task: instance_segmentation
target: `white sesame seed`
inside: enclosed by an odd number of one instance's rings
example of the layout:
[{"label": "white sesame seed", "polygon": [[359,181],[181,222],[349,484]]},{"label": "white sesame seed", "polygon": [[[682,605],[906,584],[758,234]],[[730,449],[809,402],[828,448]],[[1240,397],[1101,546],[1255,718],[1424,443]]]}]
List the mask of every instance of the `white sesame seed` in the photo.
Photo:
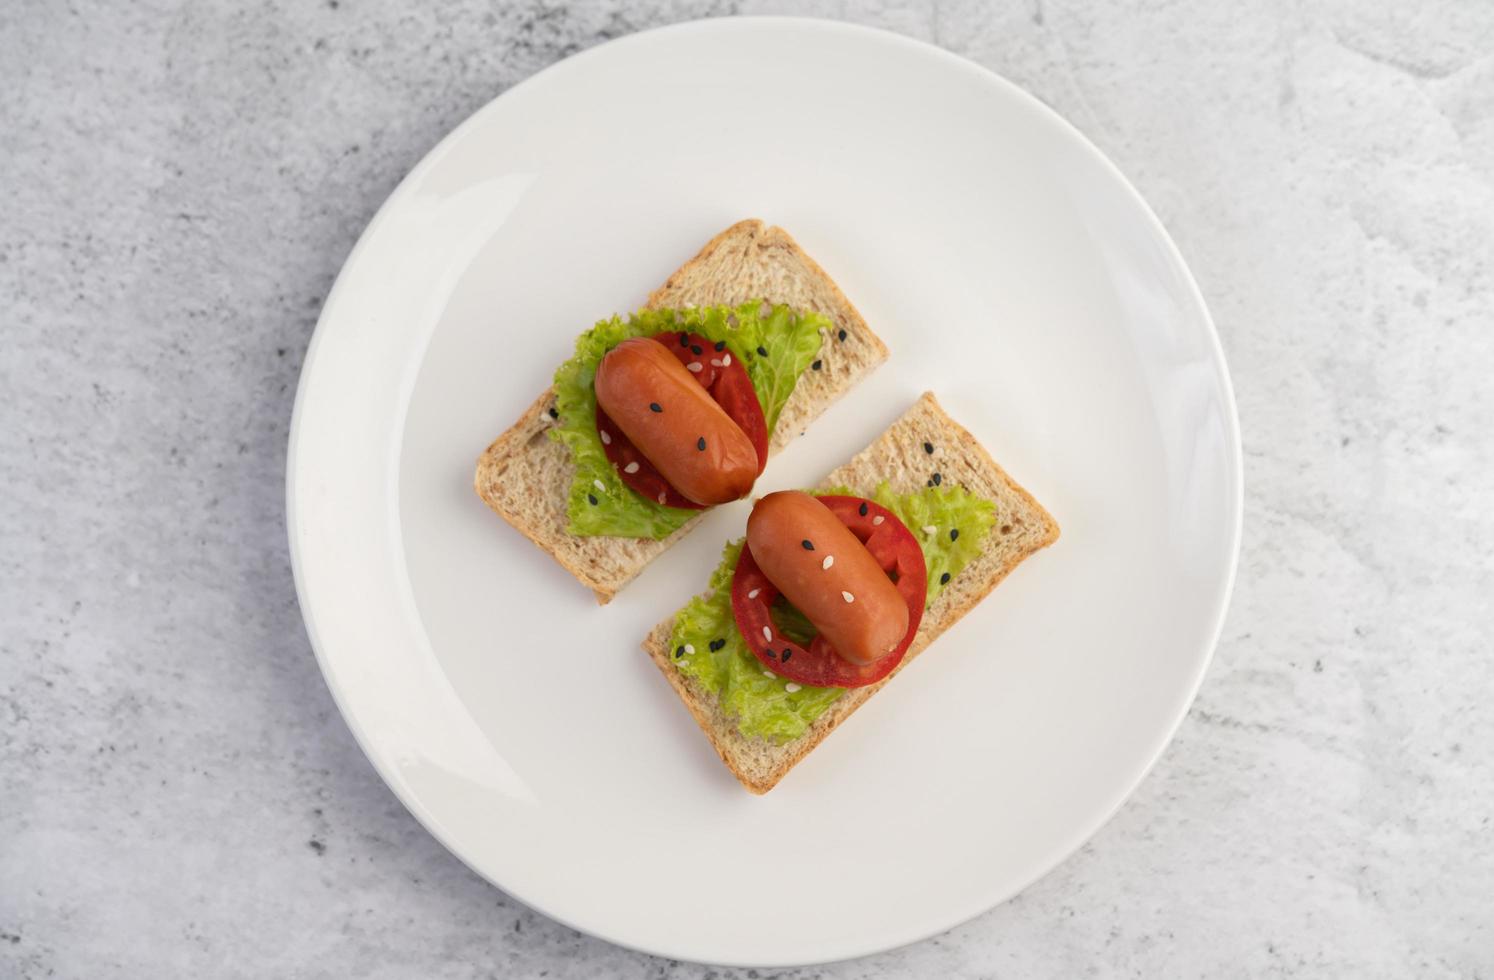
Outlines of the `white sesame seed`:
[{"label": "white sesame seed", "polygon": [[640,467],[638,462],[634,461],[629,463],[624,469],[623,472],[630,474],[637,473]]},{"label": "white sesame seed", "polygon": [[684,644],[684,651],[686,655],[694,654],[695,650],[692,644]]},{"label": "white sesame seed", "polygon": [[667,496],[666,492],[661,491],[658,495],[657,502],[662,505],[666,503]]},{"label": "white sesame seed", "polygon": [[717,358],[712,358],[710,364],[714,367],[724,367],[722,360]]},{"label": "white sesame seed", "polygon": [[765,641],[771,642],[772,638],[772,634],[770,628],[765,625],[762,629]]},{"label": "white sesame seed", "polygon": [[925,525],[922,529],[925,533],[930,535],[937,534],[938,528],[934,525]]},{"label": "white sesame seed", "polygon": [[749,600],[755,599],[759,594],[761,590],[759,589],[754,589],[749,592],[748,597]]},{"label": "white sesame seed", "polygon": [[722,367],[729,367],[731,363],[731,356],[728,352],[722,359]]},{"label": "white sesame seed", "polygon": [[834,555],[827,555],[822,562],[822,569],[827,570],[833,566],[834,562]]},{"label": "white sesame seed", "polygon": [[797,683],[790,682],[785,685],[785,691],[790,694],[798,692],[802,688]]},{"label": "white sesame seed", "polygon": [[698,362],[691,362],[685,366],[693,373],[700,373],[703,369],[703,365]]},{"label": "white sesame seed", "polygon": [[874,517],[872,522],[874,526],[879,526],[884,522],[885,518],[880,515]]},{"label": "white sesame seed", "polygon": [[593,483],[597,490],[601,492],[605,492],[606,488],[602,481],[599,479],[594,479]]},{"label": "white sesame seed", "polygon": [[776,676],[771,670],[763,669],[763,675],[768,678],[773,678]]},{"label": "white sesame seed", "polygon": [[848,591],[842,591],[842,596],[845,602],[849,604],[854,602],[854,598],[853,594]]},{"label": "white sesame seed", "polygon": [[599,432],[601,441],[604,445],[610,445],[612,441],[610,434],[607,431],[603,430]]}]

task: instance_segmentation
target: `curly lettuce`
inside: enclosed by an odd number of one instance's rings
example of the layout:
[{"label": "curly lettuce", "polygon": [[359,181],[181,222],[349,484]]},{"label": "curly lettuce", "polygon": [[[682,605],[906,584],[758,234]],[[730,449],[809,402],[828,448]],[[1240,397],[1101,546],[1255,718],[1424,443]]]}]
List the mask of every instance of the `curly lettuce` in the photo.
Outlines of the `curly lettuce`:
[{"label": "curly lettuce", "polygon": [[817,313],[798,313],[788,307],[750,302],[737,307],[722,306],[676,310],[644,310],[625,318],[617,316],[599,322],[577,339],[574,355],[560,366],[554,377],[556,422],[549,434],[568,448],[575,470],[567,501],[568,532],[581,536],[603,535],[663,539],[697,515],[697,511],[665,506],[631,491],[609,463],[596,430],[595,374],[602,357],[624,339],[683,330],[703,335],[712,342],[724,341],[733,357],[743,364],[758,396],[770,435],[798,380],[819,351],[829,320]]},{"label": "curly lettuce", "polygon": [[[676,667],[715,695],[726,714],[735,718],[738,729],[745,736],[784,742],[800,737],[817,718],[844,693],[844,688],[822,688],[793,684],[767,670],[745,644],[732,613],[730,587],[743,544],[740,540],[728,544],[709,582],[709,592],[692,599],[676,614],[669,647]],[[937,487],[907,494],[895,494],[884,482],[870,498],[895,513],[920,542],[929,574],[926,606],[978,555],[995,519],[995,504],[956,486]],[[780,599],[770,611],[781,633],[806,644],[815,632],[801,612]],[[814,493],[865,496],[845,487]],[[926,525],[937,529],[932,533],[924,532]]]},{"label": "curly lettuce", "polygon": [[677,668],[714,694],[726,714],[735,717],[742,733],[782,742],[796,738],[843,693],[843,689],[809,687],[791,683],[767,670],[748,649],[732,615],[730,595],[731,582],[743,543],[740,539],[725,546],[722,561],[711,577],[709,595],[695,597],[677,613],[670,643]]}]

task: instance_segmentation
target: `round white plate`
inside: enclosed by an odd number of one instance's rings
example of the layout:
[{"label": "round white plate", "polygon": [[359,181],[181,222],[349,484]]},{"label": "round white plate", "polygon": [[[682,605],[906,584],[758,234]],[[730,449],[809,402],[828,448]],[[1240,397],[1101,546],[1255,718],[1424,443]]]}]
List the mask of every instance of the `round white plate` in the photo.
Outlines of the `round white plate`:
[{"label": "round white plate", "polygon": [[[1230,592],[1241,519],[1241,457],[1234,405],[1218,341],[1193,280],[1161,227],[1119,173],[1069,125],[1009,83],[942,50],[890,34],[814,20],[752,19],[692,23],[609,42],[548,69],[489,104],[434,149],[387,201],[351,255],[324,309],[301,379],[289,456],[290,537],[302,606],[324,674],[348,723],[385,781],[425,826],[472,868],[523,902],[580,930],[671,958],[767,966],[833,960],[895,947],[942,931],[1013,895],[1079,847],[1135,788],[1179,724],[1207,666]],[[724,540],[742,533],[747,505],[720,508],[606,607],[483,505],[470,488],[475,457],[542,391],[579,332],[613,311],[628,311],[715,232],[748,215],[783,225],[830,272],[892,350],[891,360],[771,462],[759,488],[807,486],[868,442],[928,388],[1061,522],[1062,540],[1027,563],[765,797],[750,796],[728,773],[638,643],[651,626],[704,586]]]}]

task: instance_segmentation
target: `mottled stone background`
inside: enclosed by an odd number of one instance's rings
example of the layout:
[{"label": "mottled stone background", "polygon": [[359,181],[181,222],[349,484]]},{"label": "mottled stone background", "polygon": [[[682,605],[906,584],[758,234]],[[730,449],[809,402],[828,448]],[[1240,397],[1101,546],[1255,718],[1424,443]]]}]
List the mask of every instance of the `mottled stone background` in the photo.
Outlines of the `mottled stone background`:
[{"label": "mottled stone background", "polygon": [[1239,585],[1215,665],[1176,742],[1126,809],[1071,861],[1017,899],[931,942],[869,959],[803,971],[717,971],[628,953],[544,920],[477,879],[414,823],[367,765],[333,706],[309,650],[293,594],[283,528],[283,455],[297,371],[322,300],[356,236],[395,183],[450,128],[507,87],[560,58],[615,36],[685,18],[792,5],[674,2],[583,5],[264,0],[6,0],[0,7],[0,883],[0,977],[867,977],[1233,976],[1494,977],[1494,302],[1494,4],[1478,0],[1383,4],[1348,0],[818,3],[797,7],[927,38],[1004,74],[1061,111],[1109,153],[1149,199],[1188,257],[1217,318],[1237,388],[1247,456],[1247,529]]}]

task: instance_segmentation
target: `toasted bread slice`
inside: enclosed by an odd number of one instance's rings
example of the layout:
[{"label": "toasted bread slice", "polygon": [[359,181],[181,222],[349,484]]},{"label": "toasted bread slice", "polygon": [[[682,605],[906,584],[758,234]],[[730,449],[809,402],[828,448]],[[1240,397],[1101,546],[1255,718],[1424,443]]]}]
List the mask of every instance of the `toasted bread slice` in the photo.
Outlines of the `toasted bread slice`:
[{"label": "toasted bread slice", "polygon": [[[997,504],[996,521],[982,554],[952,579],[927,610],[904,660],[887,678],[875,684],[850,690],[831,705],[799,738],[784,743],[741,735],[733,719],[723,714],[715,695],[678,670],[668,655],[673,616],[658,624],[645,639],[644,648],[684,702],[728,768],[752,793],[767,793],[797,763],[937,638],[984,598],[1018,563],[1059,538],[1059,525],[1031,495],[1008,476],[970,434],[945,413],[931,393],[926,393],[873,443],[823,480],[820,487],[846,486],[869,495],[885,480],[894,492],[907,493],[923,489],[934,470],[942,474],[943,483],[961,486]],[[934,447],[932,456],[925,451],[925,442]]]},{"label": "toasted bread slice", "polygon": [[[802,375],[770,435],[770,451],[777,451],[837,399],[887,358],[887,349],[828,275],[781,229],[752,218],[738,223],[717,235],[648,297],[648,308],[730,305],[759,300],[823,314],[833,322],[822,345],[818,367]],[[567,448],[548,437],[555,391],[548,388],[510,429],[498,437],[478,460],[474,482],[477,493],[496,512],[595,592],[599,603],[605,604],[649,563],[699,522],[693,519],[666,539],[574,536],[567,531],[566,503],[574,469]]]}]

